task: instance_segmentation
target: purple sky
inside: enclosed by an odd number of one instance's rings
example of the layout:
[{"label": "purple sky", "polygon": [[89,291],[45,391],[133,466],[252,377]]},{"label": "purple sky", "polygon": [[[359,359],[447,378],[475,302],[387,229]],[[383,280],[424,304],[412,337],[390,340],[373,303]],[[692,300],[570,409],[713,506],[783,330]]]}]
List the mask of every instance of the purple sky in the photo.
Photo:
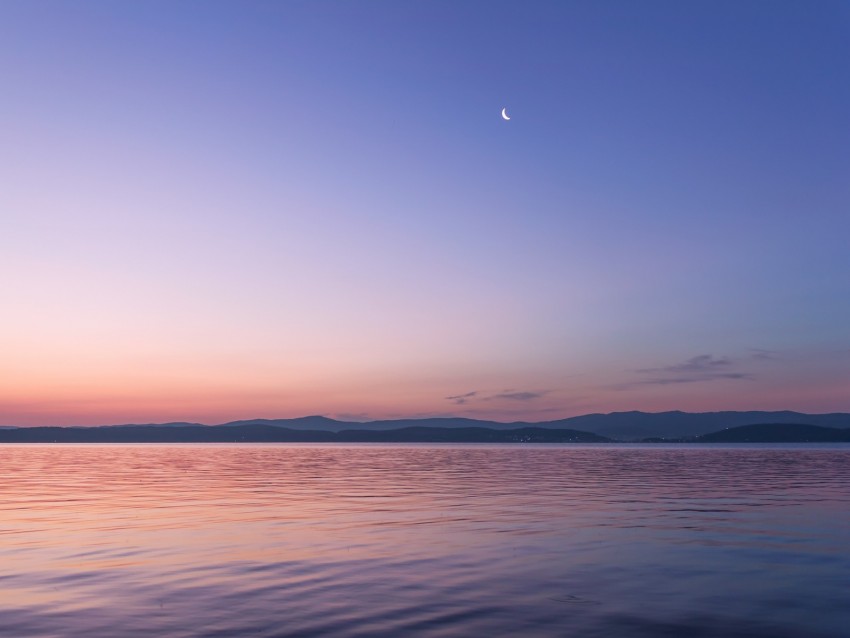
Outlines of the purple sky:
[{"label": "purple sky", "polygon": [[284,417],[318,413],[353,418],[448,415],[537,420],[616,410],[792,409],[815,412],[850,411],[850,5],[843,2],[113,2],[4,1],[0,7],[0,310],[0,423],[20,425]]}]

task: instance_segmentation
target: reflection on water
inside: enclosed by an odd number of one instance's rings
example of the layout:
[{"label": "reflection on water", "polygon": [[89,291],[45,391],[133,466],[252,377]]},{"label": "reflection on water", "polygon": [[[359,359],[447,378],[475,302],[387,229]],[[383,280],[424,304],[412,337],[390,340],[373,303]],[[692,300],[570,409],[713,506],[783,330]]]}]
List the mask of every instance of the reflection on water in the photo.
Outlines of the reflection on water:
[{"label": "reflection on water", "polygon": [[850,622],[850,446],[797,447],[505,446],[91,445],[0,446],[0,636],[459,636],[809,636],[846,636]]}]

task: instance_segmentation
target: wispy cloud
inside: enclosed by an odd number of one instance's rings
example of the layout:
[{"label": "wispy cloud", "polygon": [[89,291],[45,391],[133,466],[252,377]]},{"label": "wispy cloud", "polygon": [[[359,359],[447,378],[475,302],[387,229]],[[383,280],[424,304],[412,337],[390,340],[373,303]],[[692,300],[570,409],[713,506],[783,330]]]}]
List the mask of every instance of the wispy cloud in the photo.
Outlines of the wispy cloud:
[{"label": "wispy cloud", "polygon": [[507,390],[491,396],[487,399],[504,399],[516,401],[529,401],[540,398],[546,395],[548,392],[517,391],[515,390]]},{"label": "wispy cloud", "polygon": [[678,364],[655,368],[647,368],[635,370],[639,373],[701,373],[712,372],[732,365],[732,361],[726,357],[715,357],[709,354],[705,354],[692,357],[684,362]]},{"label": "wispy cloud", "polygon": [[467,403],[471,399],[478,395],[478,391],[471,391],[463,394],[452,396],[445,397],[445,399],[451,401],[456,405],[462,405]]},{"label": "wispy cloud", "polygon": [[758,348],[752,348],[749,350],[751,359],[762,361],[773,360],[780,358],[780,354],[776,351],[766,349]]},{"label": "wispy cloud", "polygon": [[626,387],[638,385],[668,385],[730,379],[734,380],[741,379],[752,379],[753,375],[749,373],[735,372],[727,373],[715,373],[690,376],[672,377],[662,377],[645,379],[624,384],[618,387]]},{"label": "wispy cloud", "polygon": [[527,390],[507,389],[502,391],[494,393],[474,391],[456,395],[444,397],[446,400],[450,401],[456,405],[464,405],[474,401],[481,402],[498,401],[529,402],[543,397],[550,393],[550,390],[535,391]]},{"label": "wispy cloud", "polygon": [[753,378],[753,374],[736,369],[735,361],[727,357],[716,357],[710,354],[702,354],[690,358],[682,362],[665,366],[649,368],[643,368],[633,371],[645,377],[640,379],[611,386],[615,389],[623,390],[637,386],[656,385],[670,385],[725,380],[748,380]]}]

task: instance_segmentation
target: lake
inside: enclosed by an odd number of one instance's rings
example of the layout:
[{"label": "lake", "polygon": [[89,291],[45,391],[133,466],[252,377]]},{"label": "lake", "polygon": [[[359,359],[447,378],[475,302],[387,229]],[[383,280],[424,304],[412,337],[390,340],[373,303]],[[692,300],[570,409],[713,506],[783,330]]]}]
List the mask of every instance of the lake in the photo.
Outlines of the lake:
[{"label": "lake", "polygon": [[651,446],[579,445],[188,445],[41,445],[0,446],[0,635],[17,637],[252,636],[345,636],[808,637],[846,637],[850,631],[850,445]]}]

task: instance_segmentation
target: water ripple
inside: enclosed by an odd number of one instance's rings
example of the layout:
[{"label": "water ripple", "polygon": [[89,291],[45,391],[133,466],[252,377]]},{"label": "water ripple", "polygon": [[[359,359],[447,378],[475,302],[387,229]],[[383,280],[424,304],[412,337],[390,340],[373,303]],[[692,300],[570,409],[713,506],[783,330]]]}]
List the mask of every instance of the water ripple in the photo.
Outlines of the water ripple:
[{"label": "water ripple", "polygon": [[0,636],[54,637],[217,636],[558,636],[839,637],[850,623],[850,556],[845,548],[850,528],[850,446],[657,447],[653,446],[214,445],[12,445],[0,447],[0,515]]}]

